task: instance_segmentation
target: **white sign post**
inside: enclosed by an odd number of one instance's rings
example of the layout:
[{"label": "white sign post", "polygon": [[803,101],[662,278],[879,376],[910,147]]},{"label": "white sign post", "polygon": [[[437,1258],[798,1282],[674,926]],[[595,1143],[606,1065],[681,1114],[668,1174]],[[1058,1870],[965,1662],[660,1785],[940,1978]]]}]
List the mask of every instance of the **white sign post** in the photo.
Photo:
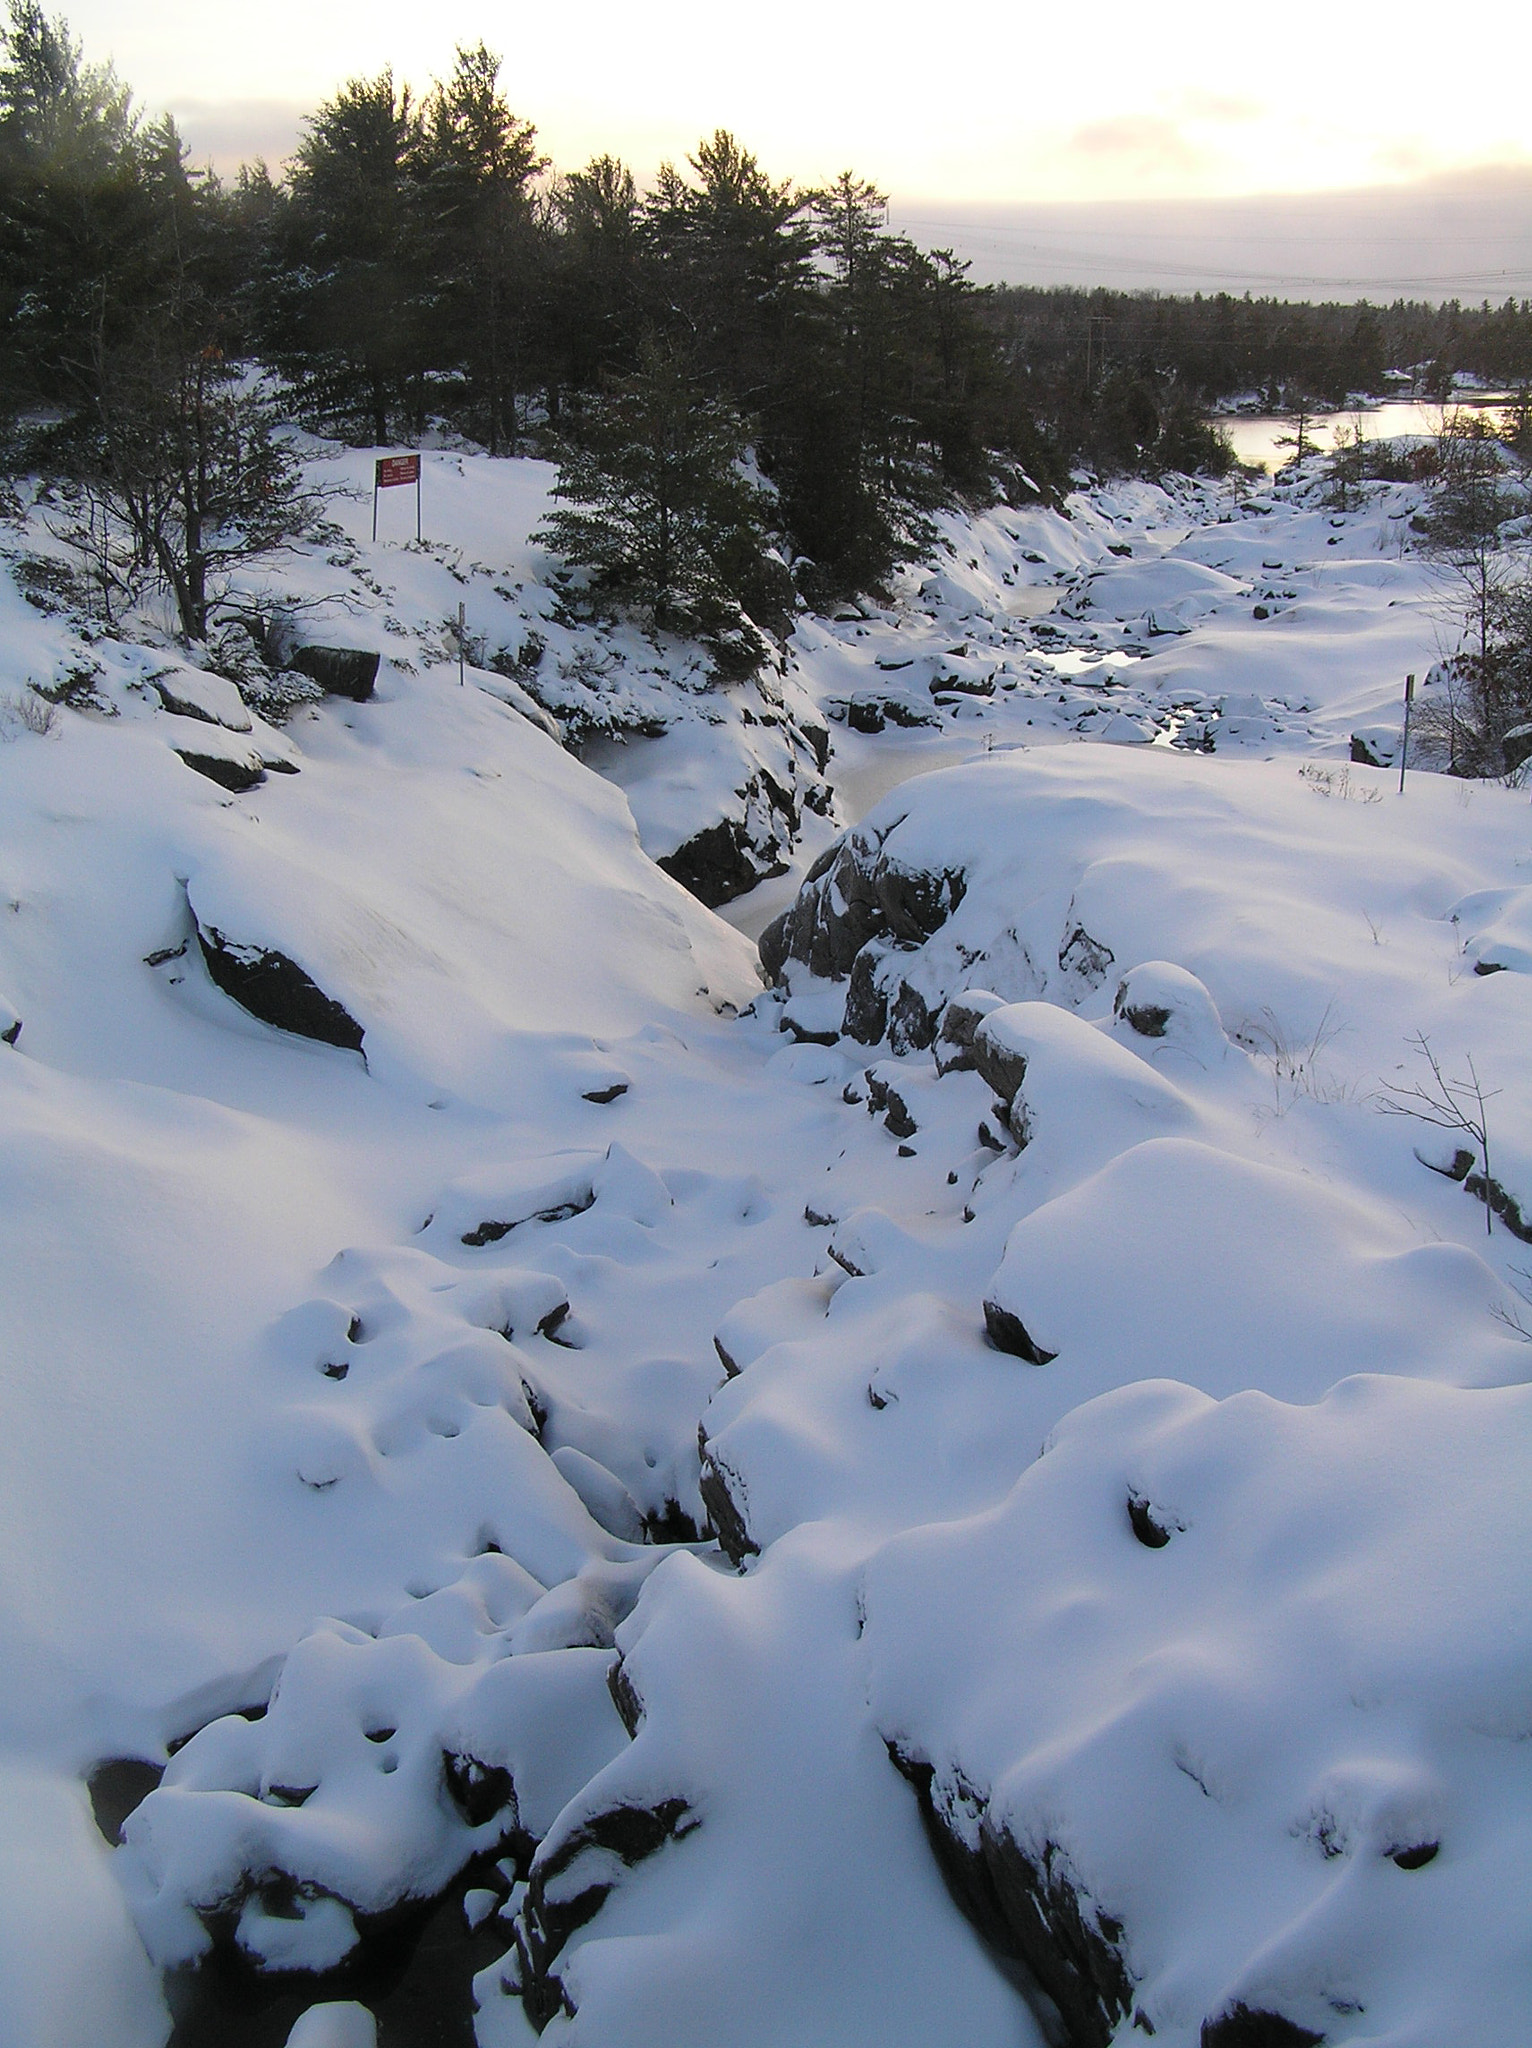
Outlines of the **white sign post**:
[{"label": "white sign post", "polygon": [[1413,672],[1406,677],[1404,705],[1404,719],[1401,744],[1399,794],[1404,794],[1409,737],[1411,707],[1415,691],[1415,677]]}]

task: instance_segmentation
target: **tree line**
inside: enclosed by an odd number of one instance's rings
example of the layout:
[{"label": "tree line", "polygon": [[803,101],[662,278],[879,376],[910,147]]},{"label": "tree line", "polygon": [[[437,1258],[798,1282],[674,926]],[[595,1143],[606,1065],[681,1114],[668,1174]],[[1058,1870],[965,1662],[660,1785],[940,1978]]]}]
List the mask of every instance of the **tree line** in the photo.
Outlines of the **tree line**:
[{"label": "tree line", "polygon": [[[1218,293],[1183,296],[1062,288],[1001,288],[990,295],[990,315],[1012,361],[1033,380],[1039,403],[1065,444],[1085,446],[1092,431],[1088,393],[1122,407],[1111,386],[1126,373],[1171,383],[1198,408],[1249,395],[1273,412],[1294,410],[1300,402],[1340,409],[1354,396],[1385,394],[1390,372],[1409,372],[1409,391],[1425,399],[1446,399],[1461,372],[1501,388],[1524,389],[1532,382],[1532,299],[1466,307],[1456,300],[1435,304],[1399,300],[1392,304],[1301,302]],[[1081,402],[1071,424],[1058,411],[1073,395]]]},{"label": "tree line", "polygon": [[[389,72],[347,82],[308,119],[296,154],[278,177],[257,161],[228,181],[193,166],[171,120],[146,121],[110,68],[94,64],[35,0],[12,0],[0,60],[0,404],[7,464],[71,477],[82,491],[82,540],[107,609],[152,571],[172,588],[184,631],[199,638],[227,551],[270,545],[302,520],[294,465],[271,430],[275,408],[330,433],[381,445],[445,426],[502,455],[533,449],[563,458],[562,505],[549,528],[570,560],[681,623],[719,623],[737,603],[763,622],[797,590],[817,601],[878,584],[928,537],[927,514],[951,498],[1059,494],[1080,460],[1111,470],[1224,469],[1231,459],[1205,408],[1234,389],[1344,397],[1402,358],[1525,378],[1532,363],[1532,309],[1293,307],[1271,301],[977,289],[951,251],[923,251],[888,227],[883,195],[851,171],[823,189],[776,181],[732,135],[719,131],[645,190],[613,155],[559,173],[508,99],[499,58],[482,45],[458,51],[451,75],[418,96]],[[613,545],[625,517],[644,548]]]},{"label": "tree line", "polygon": [[[826,593],[877,581],[920,538],[922,510],[958,492],[987,493],[1022,468],[1045,490],[1060,477],[1058,456],[1014,399],[964,266],[888,232],[881,194],[849,173],[823,192],[775,182],[734,138],[720,131],[641,195],[630,170],[610,155],[556,176],[502,89],[500,61],[483,46],[459,51],[451,76],[418,98],[389,73],[349,82],[312,116],[284,176],[254,163],[228,182],[192,166],[171,121],[144,122],[110,69],[88,63],[66,27],[30,0],[14,0],[0,70],[0,401],[9,424],[9,462],[57,469],[101,484],[129,555],[155,556],[165,527],[164,494],[184,531],[188,474],[218,469],[228,488],[194,515],[193,563],[222,530],[285,502],[288,482],[248,393],[250,363],[276,374],[291,414],[338,434],[383,444],[445,424],[500,454],[591,439],[604,403],[630,380],[662,373],[712,427],[733,421],[751,448],[805,587]],[[201,630],[206,577],[194,569],[181,611],[189,632]],[[175,443],[166,478],[145,474],[146,443]]]}]

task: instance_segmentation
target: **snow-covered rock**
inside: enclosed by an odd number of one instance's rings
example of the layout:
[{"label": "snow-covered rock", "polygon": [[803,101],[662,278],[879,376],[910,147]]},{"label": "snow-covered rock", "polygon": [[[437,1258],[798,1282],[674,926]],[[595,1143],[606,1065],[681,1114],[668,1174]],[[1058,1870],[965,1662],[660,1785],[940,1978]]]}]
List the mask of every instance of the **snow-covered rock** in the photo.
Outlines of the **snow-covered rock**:
[{"label": "snow-covered rock", "polygon": [[[253,1966],[322,2031],[365,1982],[385,2042],[409,2000],[477,2002],[481,2048],[585,2043],[1014,2048],[1045,2036],[945,1883],[893,1740],[980,1925],[975,1838],[1044,1910],[1043,1982],[1072,1941],[1081,2040],[1142,2008],[1174,2046],[1314,2034],[1498,2043],[1512,2036],[1527,1795],[1515,1758],[1520,1392],[1528,1373],[1521,1231],[1532,1213],[1532,1061],[1524,1021],[1525,796],[1347,763],[1348,734],[1385,721],[1432,638],[1427,571],[1399,543],[1418,495],[1388,486],[1339,526],[1317,490],[1082,482],[1066,506],[940,513],[938,556],[831,619],[801,615],[780,667],[726,683],[698,647],[562,613],[528,536],[547,500],[548,466],[424,450],[436,539],[371,546],[362,499],[336,500],[337,537],[281,559],[270,595],[318,645],[385,652],[370,697],[321,699],[245,655],[250,721],[201,669],[170,709],[153,679],[188,665],[147,613],[111,637],[0,582],[0,1021],[27,1025],[0,1063],[0,1472],[13,1510],[0,1529],[0,2037],[162,2048],[170,2026],[124,1895],[194,2032],[233,2037],[219,1998]],[[754,931],[819,862],[767,949],[779,984],[763,994],[748,945],[669,878],[719,834],[711,886],[792,864],[732,914]],[[349,1019],[363,1054],[297,1035],[218,985],[229,965],[292,976]],[[1485,1093],[1488,1143],[1404,1115],[1428,1058]],[[371,455],[294,437],[313,476],[362,486]],[[876,700],[940,721],[864,732],[848,711]],[[198,750],[251,778],[238,790],[176,757]]]},{"label": "snow-covered rock", "polygon": [[1071,1414],[1006,1500],[980,1517],[896,1539],[866,1570],[866,1645],[876,1723],[916,1792],[959,1897],[986,1936],[1021,1962],[1063,2016],[1069,2041],[1101,2047],[1131,2025],[1177,2048],[1266,2040],[1489,2041],[1516,2033],[1523,1996],[1501,1913],[1532,1881],[1523,1812],[1527,1615],[1504,1601],[1532,1533],[1521,1467],[1529,1391],[1467,1392],[1375,1376],[1348,1380],[1311,1408],[1244,1392],[1221,1401],[1162,1380],[1122,1389]]}]

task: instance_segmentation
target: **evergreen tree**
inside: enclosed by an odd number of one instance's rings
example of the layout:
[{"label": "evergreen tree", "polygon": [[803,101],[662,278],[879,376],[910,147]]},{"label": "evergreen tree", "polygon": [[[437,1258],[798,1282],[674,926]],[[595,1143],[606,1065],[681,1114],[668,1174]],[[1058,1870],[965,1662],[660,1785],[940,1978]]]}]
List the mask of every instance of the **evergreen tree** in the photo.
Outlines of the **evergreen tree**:
[{"label": "evergreen tree", "polygon": [[560,502],[536,537],[568,563],[590,570],[595,591],[647,614],[659,628],[717,634],[739,626],[739,614],[769,588],[768,495],[744,474],[745,432],[738,414],[724,402],[706,395],[673,348],[651,340],[644,345],[639,369],[587,406],[580,443],[565,454],[553,495]]},{"label": "evergreen tree", "polygon": [[562,389],[584,391],[596,387],[604,376],[633,370],[637,363],[643,288],[639,198],[631,172],[618,160],[606,154],[559,181],[551,197],[554,232],[548,242],[549,272],[542,310],[541,351],[550,373],[550,416],[559,418]]},{"label": "evergreen tree", "polygon": [[312,118],[294,164],[284,240],[274,256],[284,284],[266,331],[276,359],[299,380],[309,405],[323,415],[365,418],[376,443],[387,442],[390,418],[403,405],[420,410],[429,299],[416,171],[422,142],[422,122],[407,87],[397,88],[390,70],[371,80],[352,80]]},{"label": "evergreen tree", "polygon": [[91,401],[94,357],[154,289],[144,261],[148,222],[143,136],[127,91],[108,68],[88,66],[62,20],[49,20],[32,0],[15,0],[0,42],[0,368],[7,408],[12,411],[43,401],[72,410]]},{"label": "evergreen tree", "polygon": [[812,238],[803,216],[804,202],[788,183],[775,184],[731,134],[720,129],[688,160],[696,182],[688,183],[670,164],[664,165],[644,215],[656,319],[681,338],[701,373],[745,410],[757,411],[770,390],[795,319],[803,309],[811,281]]},{"label": "evergreen tree", "polygon": [[499,86],[500,60],[481,43],[471,50],[459,47],[453,76],[430,95],[424,111],[417,163],[429,222],[429,264],[435,292],[434,313],[440,335],[466,371],[473,415],[492,456],[517,447],[517,399],[541,268],[538,226],[528,187],[547,164],[535,148],[535,130],[512,113]]}]

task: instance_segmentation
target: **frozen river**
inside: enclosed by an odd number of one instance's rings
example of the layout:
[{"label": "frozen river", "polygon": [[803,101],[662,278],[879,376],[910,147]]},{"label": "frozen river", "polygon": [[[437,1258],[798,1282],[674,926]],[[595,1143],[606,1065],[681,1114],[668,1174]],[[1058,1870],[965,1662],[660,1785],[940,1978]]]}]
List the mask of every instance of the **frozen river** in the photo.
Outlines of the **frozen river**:
[{"label": "frozen river", "polygon": [[[1451,413],[1465,407],[1500,406],[1511,402],[1509,393],[1462,396],[1445,402],[1408,400],[1312,415],[1305,432],[1315,447],[1327,450],[1334,446],[1337,430],[1348,434],[1358,424],[1368,441],[1405,435],[1436,436]],[[1240,462],[1274,470],[1293,458],[1294,416],[1230,416],[1220,421]]]}]

